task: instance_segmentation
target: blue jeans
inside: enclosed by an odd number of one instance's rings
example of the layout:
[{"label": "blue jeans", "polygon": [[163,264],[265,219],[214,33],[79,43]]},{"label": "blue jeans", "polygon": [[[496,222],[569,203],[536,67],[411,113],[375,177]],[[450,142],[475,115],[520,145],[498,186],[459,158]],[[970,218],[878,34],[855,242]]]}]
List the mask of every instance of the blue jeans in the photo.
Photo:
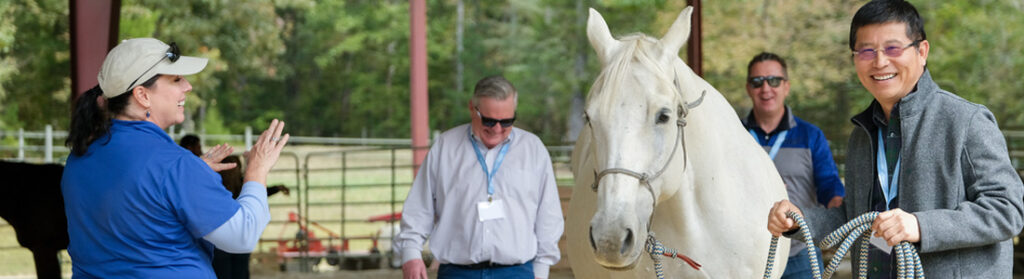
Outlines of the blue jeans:
[{"label": "blue jeans", "polygon": [[[807,248],[805,248],[796,255],[788,258],[787,266],[781,278],[784,279],[798,279],[813,278],[813,275],[810,263],[810,259],[807,254]],[[817,254],[819,271],[823,272],[824,268],[827,264],[822,261],[821,253],[820,249]]]},{"label": "blue jeans", "polygon": [[506,267],[492,268],[471,269],[463,268],[457,265],[449,264],[441,264],[438,271],[438,279],[498,279],[511,278],[534,279],[532,260],[523,264]]}]

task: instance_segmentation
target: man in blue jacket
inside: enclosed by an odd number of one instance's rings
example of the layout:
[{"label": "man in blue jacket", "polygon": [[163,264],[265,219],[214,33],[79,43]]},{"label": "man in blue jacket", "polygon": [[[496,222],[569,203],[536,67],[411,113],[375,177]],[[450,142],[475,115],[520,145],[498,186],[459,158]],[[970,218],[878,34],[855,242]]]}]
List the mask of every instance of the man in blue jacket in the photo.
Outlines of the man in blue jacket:
[{"label": "man in blue jacket", "polygon": [[[756,140],[769,154],[786,185],[789,200],[801,208],[826,206],[831,209],[837,207],[842,203],[845,191],[841,181],[827,141],[819,128],[795,116],[785,102],[790,90],[786,61],[774,53],[762,52],[752,58],[748,65],[748,72],[746,90],[754,106],[744,122],[744,126]],[[782,278],[812,278],[811,269],[805,243],[801,241],[792,241],[788,262]]]}]

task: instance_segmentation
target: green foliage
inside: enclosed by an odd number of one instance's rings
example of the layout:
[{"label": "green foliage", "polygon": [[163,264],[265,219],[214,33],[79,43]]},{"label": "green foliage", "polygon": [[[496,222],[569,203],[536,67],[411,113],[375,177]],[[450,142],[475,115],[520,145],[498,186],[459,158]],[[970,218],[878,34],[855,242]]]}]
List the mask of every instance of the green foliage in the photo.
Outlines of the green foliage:
[{"label": "green foliage", "polygon": [[160,12],[148,8],[143,6],[136,5],[131,1],[125,1],[119,19],[119,37],[124,39],[129,38],[152,37],[155,31],[157,23],[160,17]]},{"label": "green foliage", "polygon": [[46,124],[62,127],[67,126],[68,100],[70,93],[70,59],[68,27],[68,1],[56,0],[25,0],[23,1],[10,1],[0,8],[3,13],[0,23],[5,26],[0,28],[0,77],[0,103],[3,111],[0,115],[0,127],[23,127],[27,130],[42,130]]},{"label": "green foliage", "polygon": [[1022,50],[1024,43],[1024,33],[1021,29],[1024,24],[1024,3],[1017,1],[983,1],[979,3],[971,2],[954,1],[948,2],[928,3],[921,13],[931,21],[926,21],[926,29],[931,48],[928,60],[928,66],[934,78],[940,86],[968,100],[988,106],[994,113],[1002,126],[1008,126],[1020,129],[1024,123],[1024,114],[1019,113],[1024,109],[1024,102],[1020,101],[1024,88],[1024,79],[1020,78],[1024,64],[1024,56]]},{"label": "green foliage", "polygon": [[[855,11],[867,1],[845,1],[811,0],[795,4],[790,1],[723,1],[705,5],[704,38],[705,78],[725,95],[742,116],[748,113],[751,105],[743,84],[748,60],[761,51],[775,52],[788,60],[792,89],[787,102],[799,116],[821,127],[833,144],[844,145],[851,127],[849,117],[865,109],[873,99],[857,80],[848,47],[849,22]],[[1016,77],[1024,66],[1021,48],[1024,43],[1024,15],[1020,1],[984,1],[980,4],[972,1],[942,1],[938,2],[912,1],[925,19],[925,27],[931,47],[927,66],[940,86],[969,100],[989,106],[1003,127],[1022,127],[1024,117],[1019,112],[1024,104],[1019,101],[1024,86],[1024,81]]]}]

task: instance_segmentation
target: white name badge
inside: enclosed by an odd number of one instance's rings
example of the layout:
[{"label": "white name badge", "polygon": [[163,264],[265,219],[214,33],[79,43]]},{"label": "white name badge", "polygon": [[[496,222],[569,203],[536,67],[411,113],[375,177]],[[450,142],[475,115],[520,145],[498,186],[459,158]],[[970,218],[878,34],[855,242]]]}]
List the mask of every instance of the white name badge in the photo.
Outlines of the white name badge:
[{"label": "white name badge", "polygon": [[883,251],[887,254],[890,254],[892,250],[892,246],[889,246],[884,238],[872,236],[869,242],[874,246]]},{"label": "white name badge", "polygon": [[505,217],[505,213],[503,204],[503,200],[494,200],[491,202],[485,201],[479,202],[477,207],[478,211],[479,221],[483,222],[490,220],[501,219]]}]

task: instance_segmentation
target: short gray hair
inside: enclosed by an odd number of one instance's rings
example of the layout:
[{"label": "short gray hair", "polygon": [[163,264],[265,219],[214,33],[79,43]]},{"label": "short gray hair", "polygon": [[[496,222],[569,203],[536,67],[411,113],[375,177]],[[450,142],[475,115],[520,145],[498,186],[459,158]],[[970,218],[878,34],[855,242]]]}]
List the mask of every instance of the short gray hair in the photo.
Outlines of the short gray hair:
[{"label": "short gray hair", "polygon": [[479,105],[479,98],[492,98],[498,100],[504,100],[510,97],[513,97],[517,104],[517,91],[510,81],[499,75],[485,77],[476,83],[472,100],[474,106]]}]

